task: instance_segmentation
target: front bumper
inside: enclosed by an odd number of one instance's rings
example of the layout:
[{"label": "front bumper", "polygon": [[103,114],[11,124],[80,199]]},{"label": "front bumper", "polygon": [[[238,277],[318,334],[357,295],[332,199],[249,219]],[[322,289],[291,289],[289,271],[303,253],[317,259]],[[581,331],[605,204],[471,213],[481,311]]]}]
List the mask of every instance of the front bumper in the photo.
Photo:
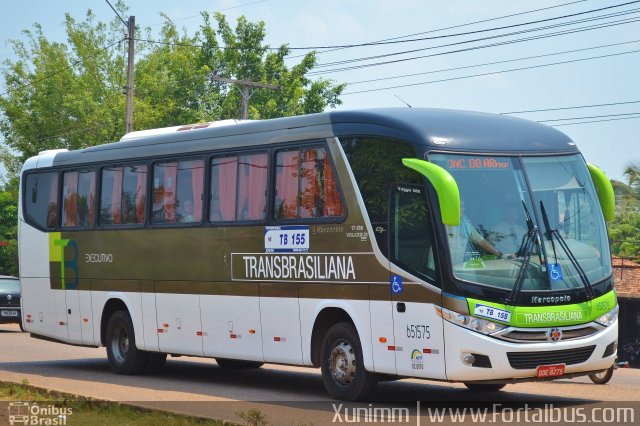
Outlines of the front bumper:
[{"label": "front bumper", "polygon": [[[537,365],[545,365],[566,364],[563,376],[547,378],[552,379],[582,375],[609,368],[616,359],[616,351],[611,349],[618,338],[618,321],[597,333],[583,338],[554,342],[517,343],[502,340],[474,332],[444,320],[444,331],[446,350],[446,374],[448,380],[461,382],[484,381],[512,382],[534,380],[540,380],[537,376]],[[484,362],[468,365],[463,360],[467,354],[479,355]],[[523,366],[522,359],[527,361]]]}]

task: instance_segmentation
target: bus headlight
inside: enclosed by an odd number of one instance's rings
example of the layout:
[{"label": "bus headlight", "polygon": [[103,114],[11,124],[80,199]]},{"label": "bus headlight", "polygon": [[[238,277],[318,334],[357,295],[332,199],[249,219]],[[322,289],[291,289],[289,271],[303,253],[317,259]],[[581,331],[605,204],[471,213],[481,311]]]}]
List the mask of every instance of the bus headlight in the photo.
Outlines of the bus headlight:
[{"label": "bus headlight", "polygon": [[612,310],[603,315],[594,321],[606,327],[610,326],[611,325],[618,319],[619,307],[617,304]]},{"label": "bus headlight", "polygon": [[489,335],[508,327],[505,325],[501,324],[452,311],[439,306],[435,306],[438,316],[452,323],[480,333]]}]

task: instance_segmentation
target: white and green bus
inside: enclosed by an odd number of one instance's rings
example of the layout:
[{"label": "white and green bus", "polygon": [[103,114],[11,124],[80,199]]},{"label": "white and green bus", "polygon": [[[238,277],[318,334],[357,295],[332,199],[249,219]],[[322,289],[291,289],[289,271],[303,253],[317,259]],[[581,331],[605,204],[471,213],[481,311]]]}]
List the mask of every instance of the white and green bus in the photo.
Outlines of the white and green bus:
[{"label": "white and green bus", "polygon": [[112,370],[120,375],[160,371],[168,354],[215,358],[221,368],[258,368],[265,362],[321,368],[325,388],[334,399],[367,399],[379,379],[409,377],[463,383],[473,390],[496,391],[508,383],[585,375],[609,368],[616,358],[618,312],[605,221],[613,218],[613,188],[600,168],[587,164],[572,141],[563,133],[541,124],[497,115],[445,110],[408,108],[332,112],[273,120],[202,124],[129,133],[121,141],[76,151],[50,150],[26,161],[22,170],[19,240],[23,325],[32,336],[78,345],[105,346]]}]

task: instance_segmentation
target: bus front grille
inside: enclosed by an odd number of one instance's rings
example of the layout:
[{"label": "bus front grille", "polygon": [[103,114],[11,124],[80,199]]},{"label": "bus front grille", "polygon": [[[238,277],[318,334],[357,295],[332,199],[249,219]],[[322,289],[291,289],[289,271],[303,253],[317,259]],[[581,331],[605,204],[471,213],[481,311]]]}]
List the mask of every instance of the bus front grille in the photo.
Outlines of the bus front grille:
[{"label": "bus front grille", "polygon": [[587,361],[595,349],[595,345],[590,346],[572,349],[549,351],[523,352],[507,352],[507,357],[512,368],[517,369],[533,369],[541,365],[565,364],[568,365],[578,364]]},{"label": "bus front grille", "polygon": [[[533,330],[521,329],[513,329],[503,333],[496,333],[494,336],[500,339],[517,342],[543,342],[549,340],[547,333],[548,329],[537,329]],[[582,338],[590,336],[600,331],[599,329],[593,326],[583,326],[576,328],[559,328],[562,332],[562,340],[566,340]]]}]

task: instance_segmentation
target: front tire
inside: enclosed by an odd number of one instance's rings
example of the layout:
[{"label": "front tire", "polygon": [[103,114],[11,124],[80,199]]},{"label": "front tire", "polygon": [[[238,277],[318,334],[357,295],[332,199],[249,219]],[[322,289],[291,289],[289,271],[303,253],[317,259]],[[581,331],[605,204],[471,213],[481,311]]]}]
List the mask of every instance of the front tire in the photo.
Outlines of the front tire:
[{"label": "front tire", "polygon": [[504,388],[507,384],[493,384],[473,383],[463,383],[470,391],[477,392],[489,393],[493,392],[497,392]]},{"label": "front tire", "polygon": [[589,377],[592,382],[596,384],[605,384],[609,382],[612,377],[614,371],[614,367],[612,365],[611,367],[604,371],[598,373],[590,374]]},{"label": "front tire", "polygon": [[323,382],[327,391],[331,397],[342,400],[353,401],[367,399],[375,389],[378,381],[377,376],[367,371],[364,366],[361,343],[355,328],[351,323],[342,322],[334,325],[328,330],[324,338],[321,351],[321,369]]},{"label": "front tire", "polygon": [[117,374],[132,375],[141,373],[147,365],[149,358],[149,353],[137,349],[136,345],[134,329],[130,315],[125,311],[116,311],[109,320],[106,332],[106,343],[107,355],[112,371]]}]

